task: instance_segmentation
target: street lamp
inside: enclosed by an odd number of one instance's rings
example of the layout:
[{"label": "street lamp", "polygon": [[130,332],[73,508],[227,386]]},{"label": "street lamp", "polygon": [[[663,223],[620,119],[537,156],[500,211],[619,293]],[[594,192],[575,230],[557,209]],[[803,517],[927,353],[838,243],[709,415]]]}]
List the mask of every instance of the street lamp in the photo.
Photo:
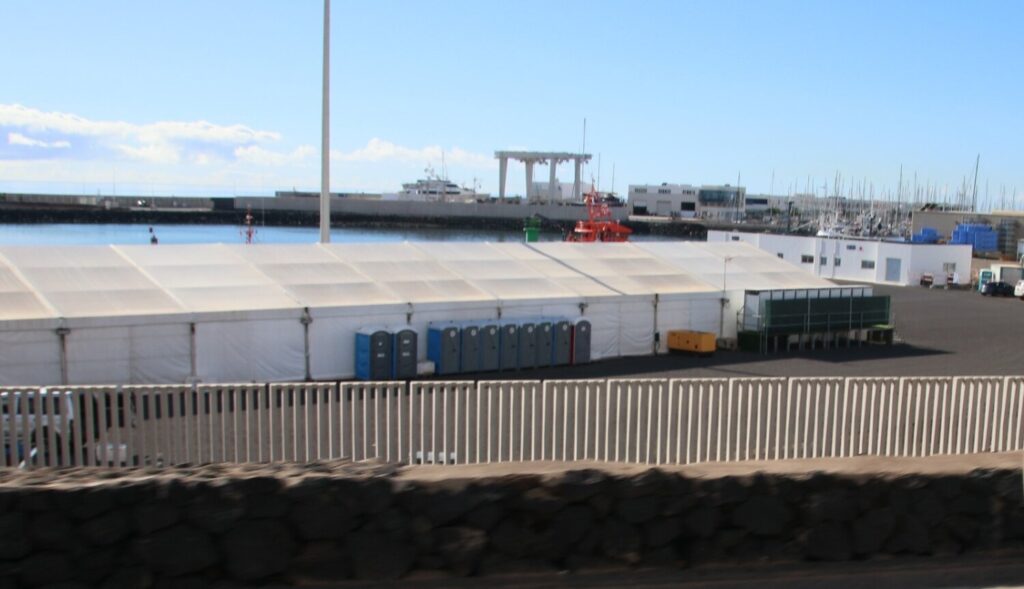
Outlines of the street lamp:
[{"label": "street lamp", "polygon": [[723,271],[722,292],[720,300],[720,318],[719,337],[724,338],[724,316],[725,308],[728,302],[728,299],[726,294],[727,274],[727,265],[735,256],[725,256],[723,259]]}]

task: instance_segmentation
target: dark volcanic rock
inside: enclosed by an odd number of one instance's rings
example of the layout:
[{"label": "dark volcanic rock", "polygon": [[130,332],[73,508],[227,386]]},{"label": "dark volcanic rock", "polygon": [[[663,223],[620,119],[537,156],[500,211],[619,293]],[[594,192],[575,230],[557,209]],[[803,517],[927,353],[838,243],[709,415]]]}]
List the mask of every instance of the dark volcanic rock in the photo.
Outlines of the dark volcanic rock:
[{"label": "dark volcanic rock", "polygon": [[290,533],[284,524],[271,520],[254,520],[241,523],[223,536],[221,543],[225,556],[225,568],[233,578],[242,581],[251,581],[260,579],[285,571],[294,548],[294,544]]},{"label": "dark volcanic rock", "polygon": [[714,534],[719,522],[720,518],[719,510],[715,507],[701,505],[684,517],[683,521],[685,530],[689,536],[701,538],[709,538]]},{"label": "dark volcanic rock", "polygon": [[21,578],[24,584],[31,586],[36,586],[56,583],[71,580],[74,572],[72,562],[66,555],[61,553],[41,552],[30,556],[24,559],[21,564]]},{"label": "dark volcanic rock", "polygon": [[641,497],[627,497],[619,500],[615,506],[615,514],[623,520],[629,523],[636,524],[643,523],[652,519],[661,512],[661,499],[656,496],[643,496]]},{"label": "dark volcanic rock", "polygon": [[25,516],[21,513],[9,513],[0,516],[0,559],[16,559],[26,555],[32,550],[32,545],[27,537]]},{"label": "dark volcanic rock", "polygon": [[387,580],[398,579],[408,571],[416,559],[416,549],[410,545],[382,534],[371,532],[358,531],[351,534],[348,539],[347,546],[352,559],[353,569],[356,577],[362,579]]},{"label": "dark volcanic rock", "polygon": [[605,521],[602,531],[602,539],[601,546],[604,556],[631,564],[635,564],[640,561],[642,544],[640,535],[635,527],[617,519],[613,518]]},{"label": "dark volcanic rock", "polygon": [[851,559],[853,552],[853,548],[849,531],[844,524],[837,522],[825,522],[810,529],[804,538],[805,553],[809,558],[817,560],[842,561]]},{"label": "dark volcanic rock", "polygon": [[450,570],[461,575],[472,575],[476,570],[487,543],[486,533],[478,529],[463,527],[448,527],[435,530],[436,550],[442,557]]},{"label": "dark volcanic rock", "polygon": [[657,548],[673,542],[681,533],[682,529],[682,517],[675,517],[657,518],[647,523],[644,527],[644,537],[645,545],[653,548]]},{"label": "dark volcanic rock", "polygon": [[308,540],[337,539],[343,538],[355,526],[355,517],[348,507],[334,502],[306,500],[293,506],[289,518],[299,537]]},{"label": "dark volcanic rock", "polygon": [[129,518],[123,510],[115,510],[83,523],[79,528],[81,537],[96,545],[104,546],[113,544],[127,537],[131,530],[131,526]]},{"label": "dark volcanic rock", "polygon": [[310,582],[319,583],[337,581],[349,578],[352,574],[352,564],[347,551],[341,543],[331,541],[309,542],[291,561],[288,568],[290,577],[299,584]]},{"label": "dark volcanic rock", "polygon": [[168,527],[178,522],[181,516],[179,509],[168,502],[162,502],[158,503],[147,503],[137,506],[134,510],[134,520],[136,530],[143,535],[147,535],[158,530]]},{"label": "dark volcanic rock", "polygon": [[[80,541],[70,520],[60,512],[51,511],[37,514],[33,517],[28,530],[28,535],[33,546],[61,550],[68,550],[77,545]],[[0,546],[4,541],[7,535],[0,535]],[[23,543],[25,538],[19,537]]]},{"label": "dark volcanic rock", "polygon": [[882,508],[869,511],[853,523],[854,549],[858,554],[865,555],[875,554],[881,550],[890,536],[896,525],[896,514],[891,508]]},{"label": "dark volcanic rock", "polygon": [[179,524],[136,541],[136,550],[142,561],[157,573],[175,576],[201,571],[215,564],[218,559],[217,549],[207,534],[185,524]]},{"label": "dark volcanic rock", "polygon": [[504,554],[515,557],[522,557],[533,552],[538,544],[538,536],[532,531],[523,526],[520,521],[512,519],[506,519],[491,532],[491,545],[498,551]]},{"label": "dark volcanic rock", "polygon": [[559,512],[552,520],[546,532],[549,545],[560,554],[571,552],[575,544],[585,537],[594,525],[595,520],[593,511],[585,505],[572,505]]},{"label": "dark volcanic rock", "polygon": [[792,512],[782,499],[776,496],[755,496],[737,507],[733,512],[732,519],[734,525],[746,529],[759,536],[776,536],[786,530],[793,518]]}]

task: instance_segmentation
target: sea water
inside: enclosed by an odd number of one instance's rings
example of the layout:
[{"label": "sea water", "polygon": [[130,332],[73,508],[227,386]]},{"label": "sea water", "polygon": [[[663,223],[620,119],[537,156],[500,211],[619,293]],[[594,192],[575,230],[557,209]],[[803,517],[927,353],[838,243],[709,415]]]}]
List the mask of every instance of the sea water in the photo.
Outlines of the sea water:
[{"label": "sea water", "polygon": [[[151,244],[151,233],[156,236],[158,244],[245,243],[245,236],[242,228],[236,225],[159,224],[155,225],[137,224],[0,224],[0,245],[99,245],[103,244],[134,245]],[[523,231],[437,228],[403,229],[389,228],[356,228],[336,227],[331,229],[331,241],[339,243],[425,241],[502,242],[523,242]],[[253,242],[258,243],[315,243],[319,241],[319,228],[313,227],[256,226]],[[540,233],[540,241],[558,241],[562,239],[558,233]],[[660,239],[657,236],[635,236],[636,240]]]}]

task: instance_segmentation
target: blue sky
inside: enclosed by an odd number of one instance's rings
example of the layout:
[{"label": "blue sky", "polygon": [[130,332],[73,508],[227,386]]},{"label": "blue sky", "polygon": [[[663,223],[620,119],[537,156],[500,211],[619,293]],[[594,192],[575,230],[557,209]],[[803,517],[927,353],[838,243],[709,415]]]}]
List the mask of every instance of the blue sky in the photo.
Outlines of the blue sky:
[{"label": "blue sky", "polygon": [[[751,192],[804,190],[811,176],[818,192],[840,172],[845,189],[866,181],[876,192],[895,191],[901,164],[906,182],[954,192],[981,153],[980,191],[996,209],[1015,185],[1024,208],[1024,110],[1024,2],[782,2],[420,1],[334,2],[332,6],[332,190],[395,191],[444,157],[450,179],[497,192],[496,149],[577,150],[582,144],[582,120],[587,118],[587,148],[596,158],[585,174],[600,178],[602,189],[610,189],[613,165],[617,192],[631,183],[735,183],[738,174]],[[322,2],[311,0],[177,0],[170,2],[5,0],[0,12],[0,190],[189,194],[265,193],[285,188],[318,189]],[[522,193],[521,167],[510,171],[510,192]]]}]

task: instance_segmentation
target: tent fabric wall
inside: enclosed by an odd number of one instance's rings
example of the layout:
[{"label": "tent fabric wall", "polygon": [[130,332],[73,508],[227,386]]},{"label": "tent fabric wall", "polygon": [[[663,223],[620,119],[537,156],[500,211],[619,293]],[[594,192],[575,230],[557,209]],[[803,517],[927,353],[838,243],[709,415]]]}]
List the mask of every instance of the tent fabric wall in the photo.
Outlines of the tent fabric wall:
[{"label": "tent fabric wall", "polygon": [[305,338],[303,326],[298,315],[293,319],[275,319],[267,320],[256,317],[242,321],[215,321],[196,323],[196,339],[197,375],[200,380],[206,382],[237,382],[292,381],[305,379]]},{"label": "tent fabric wall", "polygon": [[[307,351],[310,376],[320,379],[347,378],[354,373],[354,332],[368,325],[401,326],[408,321],[421,336],[420,359],[426,359],[426,326],[432,322],[541,317],[585,317],[592,322],[593,359],[651,353],[655,333],[678,327],[717,332],[723,276],[727,284],[726,335],[736,332],[732,322],[747,289],[831,287],[830,283],[745,243],[652,242],[579,244],[551,243],[366,243],[362,244],[94,246],[0,247],[0,379],[0,383],[45,385],[61,382],[61,356],[57,326],[66,326],[68,378],[72,383],[155,384],[190,380],[255,382],[305,379]],[[302,318],[307,312],[312,319],[307,340]]]},{"label": "tent fabric wall", "polygon": [[25,385],[44,386],[61,384],[61,353],[59,337],[53,329],[42,330],[38,329],[0,329],[0,385]]},{"label": "tent fabric wall", "polygon": [[71,329],[67,335],[68,377],[70,383],[81,384],[97,384],[183,382],[187,380],[191,371],[191,343],[190,328],[187,323],[178,323],[100,328]]}]

